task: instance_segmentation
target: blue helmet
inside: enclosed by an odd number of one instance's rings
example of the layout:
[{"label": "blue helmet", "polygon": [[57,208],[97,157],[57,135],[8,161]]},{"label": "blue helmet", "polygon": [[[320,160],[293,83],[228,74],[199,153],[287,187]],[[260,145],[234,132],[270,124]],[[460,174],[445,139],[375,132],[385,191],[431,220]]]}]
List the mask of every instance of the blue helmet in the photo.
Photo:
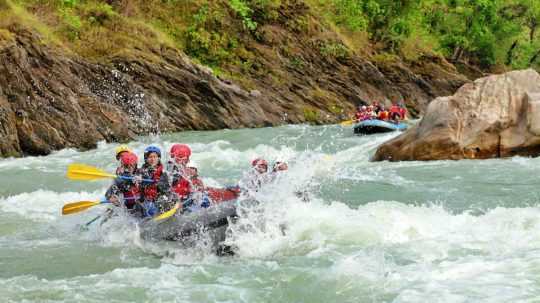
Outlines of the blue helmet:
[{"label": "blue helmet", "polygon": [[146,159],[150,153],[156,153],[160,159],[161,157],[161,150],[156,146],[150,145],[152,146],[148,146],[144,151],[144,158]]}]

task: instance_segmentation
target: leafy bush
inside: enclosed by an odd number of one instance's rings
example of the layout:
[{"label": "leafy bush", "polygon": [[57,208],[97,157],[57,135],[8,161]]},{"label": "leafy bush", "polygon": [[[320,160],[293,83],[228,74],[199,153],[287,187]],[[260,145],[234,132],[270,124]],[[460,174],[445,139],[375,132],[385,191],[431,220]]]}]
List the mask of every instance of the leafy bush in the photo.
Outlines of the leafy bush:
[{"label": "leafy bush", "polygon": [[308,122],[313,123],[317,123],[319,119],[319,114],[317,110],[313,108],[305,107],[303,111],[304,117],[304,119]]},{"label": "leafy bush", "polygon": [[367,32],[371,42],[381,50],[404,55],[407,60],[415,60],[421,57],[421,53],[439,53],[454,61],[465,59],[470,60],[487,68],[505,63],[515,67],[530,67],[540,56],[540,38],[537,33],[540,29],[540,1],[520,0],[422,0],[418,1],[402,0],[316,0],[317,5],[324,7],[324,14],[337,26],[351,32]]},{"label": "leafy bush", "polygon": [[75,7],[78,3],[80,1],[76,0],[62,0],[61,2],[63,6],[68,7]]},{"label": "leafy bush", "polygon": [[233,51],[238,47],[238,41],[235,36],[229,35],[227,31],[223,30],[224,26],[222,21],[224,18],[223,14],[218,10],[210,10],[208,5],[203,5],[193,17],[192,23],[188,28],[186,34],[186,51],[189,55],[198,59],[203,63],[213,67],[220,66],[222,62],[230,60],[234,57]]},{"label": "leafy bush", "polygon": [[242,0],[228,0],[228,3],[231,8],[236,13],[242,18],[242,22],[245,28],[251,31],[253,31],[257,28],[257,24],[256,22],[252,20],[252,16],[253,10]]},{"label": "leafy bush", "polygon": [[90,24],[97,25],[104,25],[108,21],[112,20],[117,14],[109,4],[103,3],[93,3],[84,5],[81,9],[83,14],[88,20]]},{"label": "leafy bush", "polygon": [[61,12],[64,25],[62,29],[65,33],[68,39],[72,41],[73,41],[79,38],[80,31],[82,26],[82,22],[79,16],[74,14],[72,9],[62,9]]},{"label": "leafy bush", "polygon": [[320,53],[322,56],[334,58],[339,59],[344,59],[348,57],[349,57],[349,51],[346,46],[341,43],[337,42],[331,42],[327,41],[322,43],[319,49]]}]

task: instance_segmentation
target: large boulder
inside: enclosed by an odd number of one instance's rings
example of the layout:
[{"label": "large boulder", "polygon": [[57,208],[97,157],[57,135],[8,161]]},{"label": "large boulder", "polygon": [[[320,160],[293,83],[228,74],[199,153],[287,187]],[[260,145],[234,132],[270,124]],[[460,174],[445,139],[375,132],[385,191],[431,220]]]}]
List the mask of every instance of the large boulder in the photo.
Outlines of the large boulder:
[{"label": "large boulder", "polygon": [[518,155],[529,156],[538,156],[540,152],[540,75],[532,69],[528,69],[479,79],[463,86],[452,96],[437,98],[429,104],[424,117],[418,124],[399,136],[381,145],[373,157],[373,161],[432,160],[457,159],[483,159]]}]

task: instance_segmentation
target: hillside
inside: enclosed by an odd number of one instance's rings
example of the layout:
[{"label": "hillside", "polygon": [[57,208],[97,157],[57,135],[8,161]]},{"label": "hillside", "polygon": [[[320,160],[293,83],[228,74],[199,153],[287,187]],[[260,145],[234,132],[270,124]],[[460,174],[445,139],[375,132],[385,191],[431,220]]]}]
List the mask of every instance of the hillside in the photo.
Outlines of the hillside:
[{"label": "hillside", "polygon": [[141,134],[186,130],[269,126],[287,123],[329,123],[339,121],[358,104],[377,100],[387,102],[404,101],[413,115],[418,115],[434,97],[451,94],[464,83],[487,73],[532,66],[538,69],[540,49],[536,29],[540,9],[531,1],[476,1],[472,4],[450,1],[426,1],[268,0],[88,1],[0,0],[0,137],[0,156],[40,155],[65,147],[93,148],[98,140],[124,141]]}]

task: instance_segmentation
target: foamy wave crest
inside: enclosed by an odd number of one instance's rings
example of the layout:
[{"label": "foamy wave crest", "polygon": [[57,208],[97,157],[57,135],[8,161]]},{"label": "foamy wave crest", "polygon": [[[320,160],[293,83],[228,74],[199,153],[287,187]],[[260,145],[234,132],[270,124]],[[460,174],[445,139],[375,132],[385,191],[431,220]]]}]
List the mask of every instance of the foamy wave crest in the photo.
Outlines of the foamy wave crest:
[{"label": "foamy wave crest", "polygon": [[408,248],[409,253],[415,254],[419,258],[429,261],[448,257],[456,249],[486,253],[501,253],[514,251],[520,247],[527,248],[533,243],[540,244],[540,211],[536,208],[519,208],[515,209],[497,208],[481,216],[476,216],[466,213],[454,215],[439,206],[412,206],[396,202],[384,201],[373,202],[355,209],[339,202],[334,202],[328,205],[316,199],[310,203],[303,203],[295,197],[284,198],[278,196],[278,200],[265,200],[258,211],[241,219],[238,227],[234,227],[229,243],[238,247],[240,255],[251,257],[266,257],[274,255],[307,254],[337,246],[363,248],[373,245],[402,245],[417,244]]},{"label": "foamy wave crest", "polygon": [[12,196],[0,198],[0,210],[3,212],[19,214],[20,216],[34,220],[40,220],[49,221],[58,219],[61,215],[61,210],[63,205],[68,203],[86,200],[99,200],[104,191],[102,190],[91,192],[66,192],[60,193],[48,190],[38,190],[33,192],[23,193]]}]

